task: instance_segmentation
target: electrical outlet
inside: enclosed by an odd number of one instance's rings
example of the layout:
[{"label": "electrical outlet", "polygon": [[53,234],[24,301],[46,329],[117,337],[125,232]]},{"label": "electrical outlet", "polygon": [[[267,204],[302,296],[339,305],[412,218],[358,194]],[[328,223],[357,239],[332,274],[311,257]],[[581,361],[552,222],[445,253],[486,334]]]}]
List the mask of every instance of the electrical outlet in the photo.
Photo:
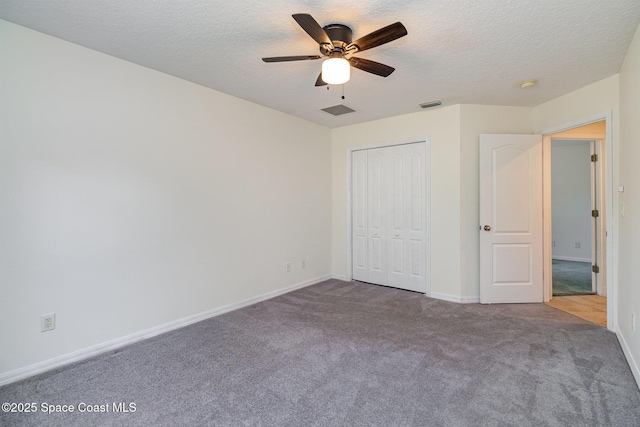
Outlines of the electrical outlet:
[{"label": "electrical outlet", "polygon": [[552,242],[552,247],[555,247],[556,245],[556,243],[554,239]]},{"label": "electrical outlet", "polygon": [[43,314],[41,317],[41,332],[50,331],[55,329],[55,313],[50,313],[48,314]]},{"label": "electrical outlet", "polygon": [[302,269],[306,269],[306,259],[303,259],[301,262],[301,267]]},{"label": "electrical outlet", "polygon": [[575,248],[578,249],[581,247],[581,243],[579,242],[575,242]]},{"label": "electrical outlet", "polygon": [[291,262],[288,262],[286,265],[286,272],[289,273],[292,271],[292,266]]}]

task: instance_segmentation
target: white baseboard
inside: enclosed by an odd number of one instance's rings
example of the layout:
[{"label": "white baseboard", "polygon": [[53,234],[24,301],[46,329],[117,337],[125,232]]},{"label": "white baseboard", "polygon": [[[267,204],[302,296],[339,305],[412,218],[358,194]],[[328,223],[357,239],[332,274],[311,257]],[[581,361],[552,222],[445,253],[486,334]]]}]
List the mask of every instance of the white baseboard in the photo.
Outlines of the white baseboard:
[{"label": "white baseboard", "polygon": [[450,302],[469,304],[472,303],[480,303],[480,296],[462,296],[450,294],[435,292],[431,292],[430,297],[433,298]]},{"label": "white baseboard", "polygon": [[195,323],[232,311],[270,299],[286,293],[330,279],[332,276],[323,276],[253,297],[217,308],[180,319],[126,336],[89,347],[8,372],[0,375],[0,386],[4,385],[82,360],[110,351]]},{"label": "white baseboard", "polygon": [[477,296],[463,296],[459,299],[461,299],[461,303],[468,304],[479,304],[480,302],[480,297],[479,295]]},{"label": "white baseboard", "polygon": [[620,344],[629,366],[633,374],[635,380],[639,388],[640,386],[640,371],[639,366],[637,362],[634,358],[624,337],[619,328],[616,333]]},{"label": "white baseboard", "polygon": [[579,262],[590,263],[592,262],[590,258],[577,258],[573,257],[557,256],[553,255],[552,258],[553,260],[572,261]]},{"label": "white baseboard", "polygon": [[332,275],[331,278],[333,279],[345,281],[351,281],[344,275]]}]

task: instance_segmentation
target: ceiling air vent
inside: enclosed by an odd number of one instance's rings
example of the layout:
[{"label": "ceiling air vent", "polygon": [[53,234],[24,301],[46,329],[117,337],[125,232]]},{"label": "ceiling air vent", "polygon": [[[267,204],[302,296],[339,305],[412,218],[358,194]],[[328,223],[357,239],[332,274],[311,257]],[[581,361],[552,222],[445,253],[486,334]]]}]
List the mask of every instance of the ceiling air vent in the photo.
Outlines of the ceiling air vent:
[{"label": "ceiling air vent", "polygon": [[335,116],[337,116],[353,112],[355,112],[356,111],[344,105],[340,104],[341,105],[336,105],[331,107],[323,108],[322,111],[324,111]]},{"label": "ceiling air vent", "polygon": [[440,100],[434,100],[436,101],[432,101],[420,104],[420,107],[423,108],[429,108],[438,106],[442,105],[442,101]]}]

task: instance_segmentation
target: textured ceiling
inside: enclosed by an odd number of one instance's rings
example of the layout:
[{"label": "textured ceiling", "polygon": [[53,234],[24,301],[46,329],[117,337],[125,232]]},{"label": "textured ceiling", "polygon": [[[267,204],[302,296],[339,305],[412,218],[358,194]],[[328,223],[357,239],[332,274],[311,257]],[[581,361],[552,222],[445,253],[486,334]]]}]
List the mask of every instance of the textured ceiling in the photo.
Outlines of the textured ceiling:
[{"label": "textured ceiling", "polygon": [[[388,0],[297,1],[143,0],[1,0],[0,18],[138,64],[157,70],[330,127],[337,127],[421,110],[418,104],[440,98],[445,105],[463,103],[526,106],[534,106],[618,72],[640,19],[640,0],[422,0],[418,1]],[[342,87],[313,87],[321,66],[321,60],[267,64],[260,61],[264,56],[313,55],[318,53],[317,45],[291,18],[292,13],[310,13],[320,24],[341,23],[353,28],[354,39],[399,20],[408,29],[408,36],[356,55],[393,66],[397,70],[385,79],[353,68],[351,81],[344,86],[346,99],[341,99]],[[320,110],[342,102],[357,112],[335,117]],[[532,89],[521,90],[518,82],[536,78],[540,83]]]}]

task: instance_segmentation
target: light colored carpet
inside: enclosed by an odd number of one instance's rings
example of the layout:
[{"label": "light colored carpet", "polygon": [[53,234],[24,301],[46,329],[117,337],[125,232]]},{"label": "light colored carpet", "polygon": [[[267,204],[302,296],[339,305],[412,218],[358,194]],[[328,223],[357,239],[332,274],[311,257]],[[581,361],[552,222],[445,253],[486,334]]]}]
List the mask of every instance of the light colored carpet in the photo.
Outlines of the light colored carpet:
[{"label": "light colored carpet", "polygon": [[605,329],[542,304],[499,305],[457,304],[431,299],[419,294],[380,286],[331,280],[183,328],[68,367],[0,388],[0,401],[69,404],[89,403],[110,405],[114,402],[136,403],[136,413],[0,414],[0,426],[56,426],[123,425],[132,426],[578,426],[640,426],[640,394],[614,334]]}]

